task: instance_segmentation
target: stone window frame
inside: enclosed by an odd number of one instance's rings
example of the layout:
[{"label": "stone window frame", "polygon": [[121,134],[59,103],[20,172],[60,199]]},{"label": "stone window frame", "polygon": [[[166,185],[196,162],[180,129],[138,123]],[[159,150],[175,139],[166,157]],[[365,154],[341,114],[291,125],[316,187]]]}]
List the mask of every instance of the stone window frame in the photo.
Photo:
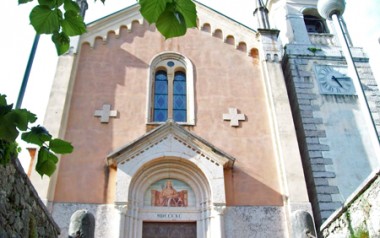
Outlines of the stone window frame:
[{"label": "stone window frame", "polygon": [[[317,34],[329,34],[329,28],[326,22],[326,20],[321,17],[318,12],[317,9],[313,8],[308,8],[302,11],[302,12],[306,30],[308,33]],[[312,32],[308,30],[307,25],[305,20],[308,20],[317,22],[321,24],[323,29],[322,28],[322,32]],[[310,19],[307,19],[305,18],[310,17]]]},{"label": "stone window frame", "polygon": [[[147,102],[147,109],[146,124],[158,125],[166,122],[158,122],[153,120],[154,106],[154,90],[155,76],[156,72],[162,70],[166,71],[168,80],[168,119],[172,119],[173,111],[172,112],[173,98],[173,88],[174,74],[179,71],[185,72],[186,76],[186,83],[187,117],[187,121],[183,122],[177,122],[178,124],[183,125],[195,125],[195,114],[194,91],[194,68],[192,62],[186,57],[176,52],[163,52],[153,57],[149,69],[148,83]],[[174,62],[174,66],[167,66],[169,61]]]}]

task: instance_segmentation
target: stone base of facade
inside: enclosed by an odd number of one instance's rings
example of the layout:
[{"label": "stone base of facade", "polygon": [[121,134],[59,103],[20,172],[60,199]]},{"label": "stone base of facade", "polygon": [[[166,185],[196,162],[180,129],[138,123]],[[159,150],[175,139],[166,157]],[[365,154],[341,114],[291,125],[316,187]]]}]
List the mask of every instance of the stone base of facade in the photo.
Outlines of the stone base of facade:
[{"label": "stone base of facade", "polygon": [[[227,238],[232,238],[238,236],[242,238],[269,237],[285,237],[287,232],[285,214],[285,208],[276,206],[235,206],[233,207],[226,207],[223,217],[224,217],[223,223],[221,227],[221,233]],[[53,210],[52,214],[55,221],[57,222],[61,229],[61,233],[60,237],[64,238],[68,237],[68,231],[70,223],[70,218],[75,211],[80,210],[87,210],[95,216],[95,238],[112,237],[112,238],[123,237],[122,231],[125,230],[119,225],[122,221],[122,213],[123,207],[109,204],[90,204],[68,203],[55,203],[53,206]]]},{"label": "stone base of facade", "polygon": [[224,214],[224,225],[225,237],[228,238],[240,237],[241,238],[255,238],[266,237],[279,238],[287,236],[285,216],[285,211],[284,207],[270,206],[237,206],[233,207],[227,207]]},{"label": "stone base of facade", "polygon": [[74,212],[78,210],[86,210],[90,213],[95,217],[95,237],[100,238],[104,237],[108,237],[113,238],[119,237],[120,223],[120,213],[117,206],[110,204],[91,204],[69,203],[54,203],[52,207],[53,208],[52,213],[53,218],[59,226],[61,230],[60,238],[67,238],[70,223],[70,219]]}]

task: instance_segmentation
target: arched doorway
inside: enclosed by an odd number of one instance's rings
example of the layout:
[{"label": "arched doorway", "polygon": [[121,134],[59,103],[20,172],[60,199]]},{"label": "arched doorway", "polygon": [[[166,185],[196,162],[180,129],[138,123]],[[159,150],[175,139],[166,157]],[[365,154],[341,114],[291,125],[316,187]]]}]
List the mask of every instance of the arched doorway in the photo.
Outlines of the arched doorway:
[{"label": "arched doorway", "polygon": [[211,205],[211,190],[207,178],[197,166],[191,162],[177,157],[164,157],[152,161],[141,167],[131,181],[128,202],[129,203],[126,222],[127,237],[142,237],[144,224],[148,223],[152,224],[157,222],[170,223],[167,227],[187,226],[183,223],[194,224],[196,228],[196,237],[209,237],[206,232],[209,232],[212,206]]},{"label": "arched doorway", "polygon": [[[203,139],[182,128],[174,122],[169,121],[131,143],[115,151],[108,156],[108,163],[117,166],[115,203],[121,210],[120,237],[131,238],[141,238],[144,223],[164,222],[174,226],[180,223],[184,225],[195,224],[196,238],[214,238],[223,237],[223,215],[226,199],[224,179],[224,170],[232,168],[235,159],[227,154],[219,150]],[[181,198],[173,201],[164,196],[165,193],[175,195]],[[164,191],[166,187],[171,187],[173,191]]]}]

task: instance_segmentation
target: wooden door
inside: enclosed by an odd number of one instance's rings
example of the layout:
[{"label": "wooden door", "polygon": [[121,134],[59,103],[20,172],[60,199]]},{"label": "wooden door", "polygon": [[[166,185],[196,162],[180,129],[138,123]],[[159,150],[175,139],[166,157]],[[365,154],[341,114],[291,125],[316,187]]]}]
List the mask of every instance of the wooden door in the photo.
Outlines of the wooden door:
[{"label": "wooden door", "polygon": [[145,238],[196,238],[196,222],[143,222],[143,233],[142,237]]}]

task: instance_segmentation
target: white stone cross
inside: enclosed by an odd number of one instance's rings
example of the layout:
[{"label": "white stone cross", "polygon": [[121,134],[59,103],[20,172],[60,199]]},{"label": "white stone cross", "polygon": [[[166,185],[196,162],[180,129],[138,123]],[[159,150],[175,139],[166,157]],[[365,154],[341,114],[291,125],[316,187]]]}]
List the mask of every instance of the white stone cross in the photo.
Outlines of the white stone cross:
[{"label": "white stone cross", "polygon": [[223,120],[230,120],[230,126],[234,126],[235,127],[239,126],[239,121],[244,121],[245,119],[245,115],[243,114],[238,114],[236,108],[229,108],[229,114],[223,114]]},{"label": "white stone cross", "polygon": [[96,110],[93,116],[100,117],[100,122],[103,123],[108,123],[110,117],[115,117],[117,116],[117,112],[116,110],[112,110],[111,112],[111,105],[109,104],[104,104],[101,110]]}]

